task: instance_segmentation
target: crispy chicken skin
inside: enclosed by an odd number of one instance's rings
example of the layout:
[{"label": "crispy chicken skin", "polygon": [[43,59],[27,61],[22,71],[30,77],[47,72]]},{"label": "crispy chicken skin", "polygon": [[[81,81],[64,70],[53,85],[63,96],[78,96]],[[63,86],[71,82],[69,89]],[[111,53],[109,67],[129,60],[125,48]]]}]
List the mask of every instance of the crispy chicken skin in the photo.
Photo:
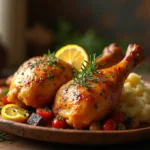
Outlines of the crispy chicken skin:
[{"label": "crispy chicken skin", "polygon": [[130,44],[128,47],[126,55],[119,63],[109,68],[98,70],[96,71],[99,73],[93,73],[92,76],[99,79],[97,82],[92,82],[94,81],[87,80],[87,83],[93,86],[93,88],[88,89],[84,86],[80,84],[79,85],[74,82],[74,80],[72,80],[67,83],[60,88],[56,94],[56,95],[52,109],[55,116],[58,115],[65,118],[68,124],[76,129],[83,129],[89,126],[92,122],[100,120],[106,117],[114,108],[119,100],[124,82],[130,72],[142,62],[145,58],[143,49],[138,45],[134,44]]},{"label": "crispy chicken skin", "polygon": [[50,58],[47,56],[38,56],[40,57],[35,57],[28,60],[21,65],[15,73],[10,84],[10,89],[7,95],[8,97],[8,101],[17,103],[19,106],[23,106],[23,105],[27,106],[31,106],[35,108],[45,106],[51,103],[52,102],[57,90],[65,83],[73,78],[73,74],[72,67],[68,64],[56,58]]},{"label": "crispy chicken skin", "polygon": [[[122,60],[124,56],[123,55],[121,48],[117,46],[119,45],[115,44],[117,43],[113,43],[111,44],[108,46],[107,46],[104,48],[102,56],[97,59],[96,61],[98,64],[98,69],[101,69],[110,67],[116,64]],[[106,64],[101,65],[101,63],[99,62],[103,62]]]}]

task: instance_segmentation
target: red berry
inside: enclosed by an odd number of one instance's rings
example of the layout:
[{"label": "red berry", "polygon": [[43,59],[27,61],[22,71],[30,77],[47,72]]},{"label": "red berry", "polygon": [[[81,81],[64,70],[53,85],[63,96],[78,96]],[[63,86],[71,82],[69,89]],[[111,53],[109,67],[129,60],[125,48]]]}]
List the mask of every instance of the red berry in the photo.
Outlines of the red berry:
[{"label": "red berry", "polygon": [[41,116],[45,119],[46,122],[49,122],[52,116],[52,111],[47,107],[39,107],[41,108],[36,108],[36,114],[40,115]]},{"label": "red berry", "polygon": [[116,121],[112,119],[108,119],[103,125],[103,130],[116,130],[117,126],[117,122]]}]

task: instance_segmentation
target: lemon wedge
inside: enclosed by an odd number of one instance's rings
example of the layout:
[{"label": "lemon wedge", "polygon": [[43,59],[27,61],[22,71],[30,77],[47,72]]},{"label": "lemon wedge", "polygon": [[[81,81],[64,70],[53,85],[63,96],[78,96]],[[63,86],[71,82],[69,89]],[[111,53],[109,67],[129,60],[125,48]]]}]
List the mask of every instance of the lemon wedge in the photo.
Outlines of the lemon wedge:
[{"label": "lemon wedge", "polygon": [[26,109],[21,108],[15,104],[8,104],[4,106],[3,107],[1,111],[1,116],[3,119],[10,120],[18,122],[25,122],[27,119],[29,115],[29,114]]},{"label": "lemon wedge", "polygon": [[55,57],[59,58],[59,59],[64,61],[68,63],[73,66],[76,70],[81,71],[81,67],[83,63],[86,67],[87,65],[88,64],[84,61],[87,61],[88,63],[89,59],[87,52],[80,46],[75,44],[70,44],[68,45],[67,45],[61,48],[55,53]]}]

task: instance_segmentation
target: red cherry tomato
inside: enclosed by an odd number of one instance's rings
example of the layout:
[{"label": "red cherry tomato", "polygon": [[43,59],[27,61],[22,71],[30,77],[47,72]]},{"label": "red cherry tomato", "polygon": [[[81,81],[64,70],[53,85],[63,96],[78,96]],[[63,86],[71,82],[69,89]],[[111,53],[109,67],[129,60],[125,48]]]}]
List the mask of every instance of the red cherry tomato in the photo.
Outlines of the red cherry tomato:
[{"label": "red cherry tomato", "polygon": [[51,112],[50,108],[46,107],[41,107],[36,109],[36,113],[44,118],[46,122],[49,122],[52,116],[52,110]]},{"label": "red cherry tomato", "polygon": [[125,122],[126,124],[127,129],[137,129],[139,126],[140,125],[139,120],[138,120],[134,118],[128,117]]},{"label": "red cherry tomato", "polygon": [[116,121],[112,119],[108,119],[103,125],[103,130],[116,130],[117,128],[117,122]]},{"label": "red cherry tomato", "polygon": [[57,116],[57,117],[53,119],[52,123],[52,127],[57,128],[66,128],[67,124],[66,125],[66,120],[63,118],[59,116]]},{"label": "red cherry tomato", "polygon": [[6,95],[1,98],[1,99],[5,106],[7,104],[12,104],[12,102],[9,102]]},{"label": "red cherry tomato", "polygon": [[125,114],[121,112],[112,112],[111,116],[109,117],[114,120],[118,123],[123,123],[124,122],[126,117],[125,118]]}]

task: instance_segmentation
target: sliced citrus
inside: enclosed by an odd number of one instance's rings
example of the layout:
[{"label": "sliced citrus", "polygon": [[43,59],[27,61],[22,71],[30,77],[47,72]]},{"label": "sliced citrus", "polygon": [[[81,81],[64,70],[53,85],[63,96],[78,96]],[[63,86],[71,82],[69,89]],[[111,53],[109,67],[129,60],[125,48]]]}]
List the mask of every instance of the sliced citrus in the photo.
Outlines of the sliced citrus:
[{"label": "sliced citrus", "polygon": [[70,64],[76,69],[79,71],[81,70],[81,67],[83,63],[86,67],[87,65],[88,64],[84,61],[89,61],[89,58],[87,53],[81,46],[73,44],[68,44],[70,45],[67,45],[61,48],[56,52],[55,56],[60,59]]},{"label": "sliced citrus", "polygon": [[4,106],[1,111],[1,116],[3,119],[10,120],[18,122],[25,122],[27,119],[29,115],[29,114],[26,109],[21,108],[15,104],[8,104]]}]

